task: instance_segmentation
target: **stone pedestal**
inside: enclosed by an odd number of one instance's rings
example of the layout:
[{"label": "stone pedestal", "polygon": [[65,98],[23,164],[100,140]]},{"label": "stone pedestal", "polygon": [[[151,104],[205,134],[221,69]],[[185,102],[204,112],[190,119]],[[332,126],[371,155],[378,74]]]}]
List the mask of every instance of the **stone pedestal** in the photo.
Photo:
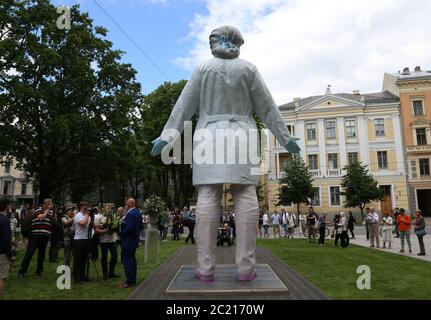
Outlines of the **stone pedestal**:
[{"label": "stone pedestal", "polygon": [[197,279],[194,273],[196,266],[192,265],[182,265],[166,290],[165,294],[169,296],[184,295],[191,295],[195,296],[201,293],[206,295],[204,296],[218,295],[222,294],[228,296],[233,296],[237,294],[254,294],[258,293],[259,295],[284,294],[288,294],[288,289],[274,272],[268,264],[256,264],[257,277],[253,280],[248,282],[239,282],[237,279],[237,266],[232,264],[225,265],[217,265],[215,273],[215,282],[202,282]]}]

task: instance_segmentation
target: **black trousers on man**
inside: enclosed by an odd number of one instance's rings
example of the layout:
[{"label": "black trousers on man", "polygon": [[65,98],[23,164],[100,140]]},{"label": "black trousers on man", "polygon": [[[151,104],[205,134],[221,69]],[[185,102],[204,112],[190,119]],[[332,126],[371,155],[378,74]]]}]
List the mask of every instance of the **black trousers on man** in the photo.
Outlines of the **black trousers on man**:
[{"label": "black trousers on man", "polygon": [[195,223],[189,223],[188,225],[189,233],[185,241],[187,244],[190,239],[193,245],[195,243],[194,234]]},{"label": "black trousers on man", "polygon": [[[100,243],[101,251],[101,262],[102,270],[104,277],[109,276],[111,277],[115,275],[115,268],[117,263],[118,257],[118,253],[117,246],[116,242],[111,242],[109,243]],[[107,260],[108,252],[109,251],[111,258],[109,264],[109,273],[108,270],[108,264]]]},{"label": "black trousers on man", "polygon": [[419,244],[420,252],[418,252],[422,255],[425,255],[426,254],[425,249],[424,241],[423,240],[423,236],[417,236]]},{"label": "black trousers on man", "polygon": [[325,242],[325,237],[326,229],[324,228],[320,228],[319,231],[319,238],[318,243],[320,244],[324,244]]},{"label": "black trousers on man", "polygon": [[349,237],[347,231],[346,229],[346,231],[342,231],[341,235],[340,236],[341,243],[341,247],[348,247],[349,245]]},{"label": "black trousers on man", "polygon": [[50,237],[46,235],[32,235],[29,240],[29,245],[24,257],[21,266],[21,268],[18,273],[23,275],[27,272],[32,258],[36,250],[38,250],[38,254],[37,265],[36,273],[40,275],[43,271],[44,267],[44,263],[47,245],[50,239]]},{"label": "black trousers on man", "polygon": [[86,239],[73,240],[73,273],[74,279],[76,283],[84,281],[88,281],[88,275],[86,275],[86,263],[89,257],[90,245],[90,241]]}]

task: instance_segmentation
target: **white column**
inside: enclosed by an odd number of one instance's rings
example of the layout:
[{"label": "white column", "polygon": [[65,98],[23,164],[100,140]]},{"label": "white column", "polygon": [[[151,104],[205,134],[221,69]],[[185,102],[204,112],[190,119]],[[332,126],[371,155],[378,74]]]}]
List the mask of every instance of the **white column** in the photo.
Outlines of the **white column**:
[{"label": "white column", "polygon": [[269,155],[268,158],[269,163],[268,164],[268,178],[271,179],[277,179],[275,170],[274,165],[275,158],[274,147],[274,137],[272,133],[268,130],[267,140],[268,150]]},{"label": "white column", "polygon": [[397,170],[403,174],[404,174],[405,170],[405,166],[403,150],[402,143],[401,128],[400,117],[397,113],[397,115],[392,115],[392,122],[394,130],[393,129],[394,134],[395,146],[396,159],[397,165]]},{"label": "white column", "polygon": [[359,160],[368,165],[370,164],[369,155],[368,136],[367,127],[368,129],[366,118],[365,116],[359,116],[357,117],[358,129],[359,145],[360,149],[360,155]]},{"label": "white column", "polygon": [[295,136],[300,139],[298,142],[298,144],[301,149],[300,153],[301,157],[305,162],[306,160],[306,154],[305,135],[305,124],[304,120],[299,120],[296,124],[295,132]]},{"label": "white column", "polygon": [[317,126],[317,132],[319,147],[319,161],[320,159],[319,167],[322,176],[326,176],[327,174],[327,158],[326,151],[325,130],[325,126],[324,119],[318,119]]},{"label": "white column", "polygon": [[276,176],[278,180],[280,177],[280,168],[279,157],[279,153],[277,152],[275,157],[276,159]]},{"label": "white column", "polygon": [[344,168],[347,164],[346,140],[345,134],[344,123],[344,117],[337,117],[338,138],[339,149],[340,165],[340,169]]}]

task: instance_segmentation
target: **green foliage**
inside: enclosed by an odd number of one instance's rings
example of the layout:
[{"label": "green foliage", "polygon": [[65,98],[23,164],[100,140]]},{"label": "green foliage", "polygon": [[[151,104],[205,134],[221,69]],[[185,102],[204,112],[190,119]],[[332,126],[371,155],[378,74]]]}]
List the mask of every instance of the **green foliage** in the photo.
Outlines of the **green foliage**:
[{"label": "green foliage", "polygon": [[166,210],[166,205],[164,201],[159,196],[155,195],[151,195],[151,196],[147,198],[144,202],[142,207],[144,210],[145,214],[147,214],[151,217],[159,219],[161,218]]},{"label": "green foliage", "polygon": [[105,39],[106,29],[94,26],[87,13],[80,12],[78,4],[71,8],[72,26],[70,30],[59,30],[56,25],[58,14],[55,6],[47,0],[5,0],[0,3],[0,129],[0,154],[18,159],[18,167],[31,174],[42,198],[48,196],[58,199],[64,190],[70,190],[77,200],[103,180],[112,179],[119,174],[116,170],[121,157],[119,144],[124,143],[124,137],[133,131],[133,112],[140,104],[140,84],[135,81],[136,71],[128,64],[121,63],[122,52],[112,48],[112,43]]},{"label": "green foliage", "polygon": [[313,180],[311,174],[308,170],[308,168],[300,156],[301,155],[293,155],[286,168],[284,177],[279,182],[280,186],[279,191],[279,201],[278,205],[288,205],[291,203],[297,204],[297,211],[299,215],[299,205],[302,203],[309,204],[309,199],[314,196],[315,190],[313,187]]},{"label": "green foliage", "polygon": [[343,190],[341,193],[345,198],[344,207],[358,207],[362,213],[366,205],[372,201],[381,200],[383,199],[384,195],[383,191],[378,188],[378,183],[370,173],[366,165],[362,165],[358,162],[354,162],[343,169],[347,171],[343,177],[341,182],[341,186]]}]

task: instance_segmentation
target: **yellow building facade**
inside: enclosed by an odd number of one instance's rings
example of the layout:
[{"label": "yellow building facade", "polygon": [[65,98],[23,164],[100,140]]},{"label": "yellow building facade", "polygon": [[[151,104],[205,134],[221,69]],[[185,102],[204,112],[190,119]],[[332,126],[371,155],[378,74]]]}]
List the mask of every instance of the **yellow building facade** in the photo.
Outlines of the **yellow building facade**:
[{"label": "yellow building facade", "polygon": [[401,72],[393,74],[385,74],[383,88],[384,90],[388,90],[399,97],[400,101],[400,108],[403,138],[404,141],[409,189],[409,195],[410,205],[412,210],[420,209],[425,216],[431,216],[431,174],[430,170],[431,154],[431,71],[423,71],[419,66],[414,69],[406,68]]},{"label": "yellow building facade", "polygon": [[[391,212],[396,207],[409,208],[401,126],[399,98],[387,91],[379,93],[361,94],[355,91],[351,94],[333,94],[329,87],[324,95],[299,99],[279,107],[281,113],[291,133],[300,139],[301,156],[307,164],[314,179],[313,185],[316,189],[316,195],[311,201],[317,212],[325,211],[329,213],[348,210],[359,212],[358,208],[343,208],[344,199],[341,195],[341,177],[345,173],[343,169],[348,163],[358,160],[369,167],[370,173],[374,176],[385,193],[385,199],[372,205],[381,212]],[[283,147],[279,145],[274,136],[269,137],[269,171],[266,181],[268,211],[282,208],[277,206],[279,184],[278,180],[282,177],[284,169],[289,160],[289,155]],[[288,210],[297,210],[293,207],[283,207]]]}]

